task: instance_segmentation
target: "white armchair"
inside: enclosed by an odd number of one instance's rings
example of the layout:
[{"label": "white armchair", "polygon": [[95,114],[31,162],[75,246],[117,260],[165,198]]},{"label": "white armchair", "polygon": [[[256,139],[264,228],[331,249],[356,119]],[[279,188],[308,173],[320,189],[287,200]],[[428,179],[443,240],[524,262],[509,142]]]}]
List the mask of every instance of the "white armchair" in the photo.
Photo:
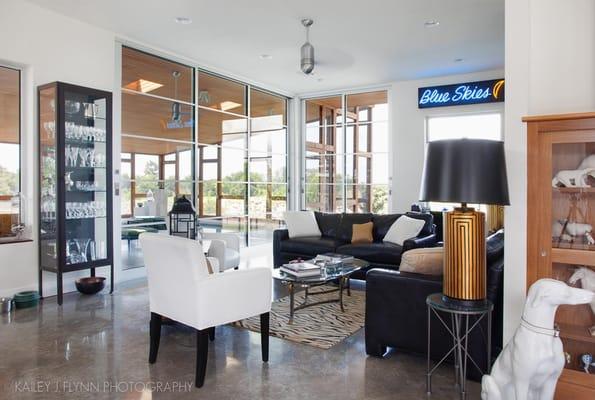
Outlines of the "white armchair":
[{"label": "white armchair", "polygon": [[207,256],[212,257],[218,260],[219,272],[222,272],[228,269],[236,269],[239,267],[240,259],[240,245],[239,238],[236,234],[228,233],[204,232],[202,234],[202,239],[210,241],[210,245],[208,251]]},{"label": "white armchair", "polygon": [[151,318],[150,325],[150,340],[149,363],[155,363],[159,346],[162,316],[195,328],[197,332],[197,346],[195,386],[203,387],[206,370],[209,337],[214,341],[214,327],[260,314],[262,358],[264,363],[268,361],[269,315],[271,307],[272,278],[270,269],[266,268],[239,270],[224,274],[209,274],[205,256],[199,242],[189,239],[143,232],[140,236],[148,277]]}]

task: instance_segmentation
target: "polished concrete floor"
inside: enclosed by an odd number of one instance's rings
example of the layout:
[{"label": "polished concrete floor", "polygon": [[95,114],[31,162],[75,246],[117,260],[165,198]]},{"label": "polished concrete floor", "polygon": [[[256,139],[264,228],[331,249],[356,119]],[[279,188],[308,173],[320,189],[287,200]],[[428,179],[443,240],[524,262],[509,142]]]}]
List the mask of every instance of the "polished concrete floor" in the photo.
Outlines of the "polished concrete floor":
[{"label": "polished concrete floor", "polygon": [[[105,294],[85,296],[74,293],[65,295],[63,307],[58,307],[53,297],[48,298],[37,308],[18,310],[9,316],[2,314],[0,325],[0,399],[124,399],[128,400],[173,399],[317,399],[425,399],[425,358],[391,351],[383,360],[365,355],[363,329],[329,350],[323,350],[270,337],[270,360],[268,364],[261,363],[259,334],[227,326],[218,328],[216,341],[210,344],[205,387],[196,390],[193,385],[195,365],[195,336],[190,329],[179,326],[164,326],[157,364],[148,365],[148,329],[149,313],[147,287],[143,280],[121,284],[113,295]],[[452,367],[444,366],[434,376],[432,399],[459,399]],[[258,251],[241,266],[247,268],[256,263],[258,255],[269,257],[270,251]],[[477,383],[469,382],[468,399],[478,399],[480,389]],[[275,297],[285,295],[284,288],[275,286]]]}]

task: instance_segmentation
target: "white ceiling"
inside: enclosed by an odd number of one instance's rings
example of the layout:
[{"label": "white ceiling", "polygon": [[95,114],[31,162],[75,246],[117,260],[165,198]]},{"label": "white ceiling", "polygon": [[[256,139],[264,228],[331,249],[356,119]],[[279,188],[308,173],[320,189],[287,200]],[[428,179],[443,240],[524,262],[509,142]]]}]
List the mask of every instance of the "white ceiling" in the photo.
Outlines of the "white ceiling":
[{"label": "white ceiling", "polygon": [[[234,0],[51,0],[28,0],[41,6],[110,30],[127,38],[166,50],[194,60],[204,65],[293,93],[305,93],[378,84],[387,82],[503,68],[504,64],[504,0]],[[317,63],[314,76],[305,76],[299,72],[299,49],[305,39],[305,33],[300,21],[304,16],[315,20],[309,40],[315,46]],[[193,24],[182,25],[175,22],[177,16],[191,17]],[[437,20],[441,24],[432,28],[424,28],[424,21]],[[261,60],[260,54],[271,54],[272,60]],[[463,58],[463,62],[454,62],[458,58]]]}]

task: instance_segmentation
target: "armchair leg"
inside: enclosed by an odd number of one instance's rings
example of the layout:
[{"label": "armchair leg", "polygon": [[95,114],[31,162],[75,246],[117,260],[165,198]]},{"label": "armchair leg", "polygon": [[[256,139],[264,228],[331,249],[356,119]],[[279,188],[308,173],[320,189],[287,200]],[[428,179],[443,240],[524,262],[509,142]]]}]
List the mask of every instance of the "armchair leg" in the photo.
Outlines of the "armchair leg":
[{"label": "armchair leg", "polygon": [[195,382],[195,386],[200,389],[204,384],[205,376],[206,372],[207,360],[208,355],[209,329],[203,330],[197,330],[197,344],[196,363]]},{"label": "armchair leg", "polygon": [[215,339],[215,327],[211,327],[213,328],[209,328],[209,337],[210,341],[214,341]]},{"label": "armchair leg", "polygon": [[162,319],[161,315],[151,312],[150,329],[150,342],[149,363],[152,364],[156,362],[157,356],[160,340],[161,327],[162,323]]},{"label": "armchair leg", "polygon": [[263,362],[268,362],[269,356],[269,331],[270,313],[269,312],[260,315],[261,337],[261,344],[262,358]]}]

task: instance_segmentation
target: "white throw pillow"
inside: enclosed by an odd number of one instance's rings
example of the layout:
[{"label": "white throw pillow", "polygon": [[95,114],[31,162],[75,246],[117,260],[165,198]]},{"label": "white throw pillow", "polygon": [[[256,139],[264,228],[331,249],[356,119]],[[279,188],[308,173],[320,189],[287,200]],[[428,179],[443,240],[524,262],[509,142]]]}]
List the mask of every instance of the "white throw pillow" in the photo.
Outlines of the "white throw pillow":
[{"label": "white throw pillow", "polygon": [[288,211],[284,213],[284,218],[286,223],[290,238],[309,237],[321,237],[321,232],[319,228],[313,211]]},{"label": "white throw pillow", "polygon": [[388,242],[402,246],[405,240],[416,237],[421,231],[426,221],[413,218],[403,215],[396,220],[389,229],[382,242]]}]

